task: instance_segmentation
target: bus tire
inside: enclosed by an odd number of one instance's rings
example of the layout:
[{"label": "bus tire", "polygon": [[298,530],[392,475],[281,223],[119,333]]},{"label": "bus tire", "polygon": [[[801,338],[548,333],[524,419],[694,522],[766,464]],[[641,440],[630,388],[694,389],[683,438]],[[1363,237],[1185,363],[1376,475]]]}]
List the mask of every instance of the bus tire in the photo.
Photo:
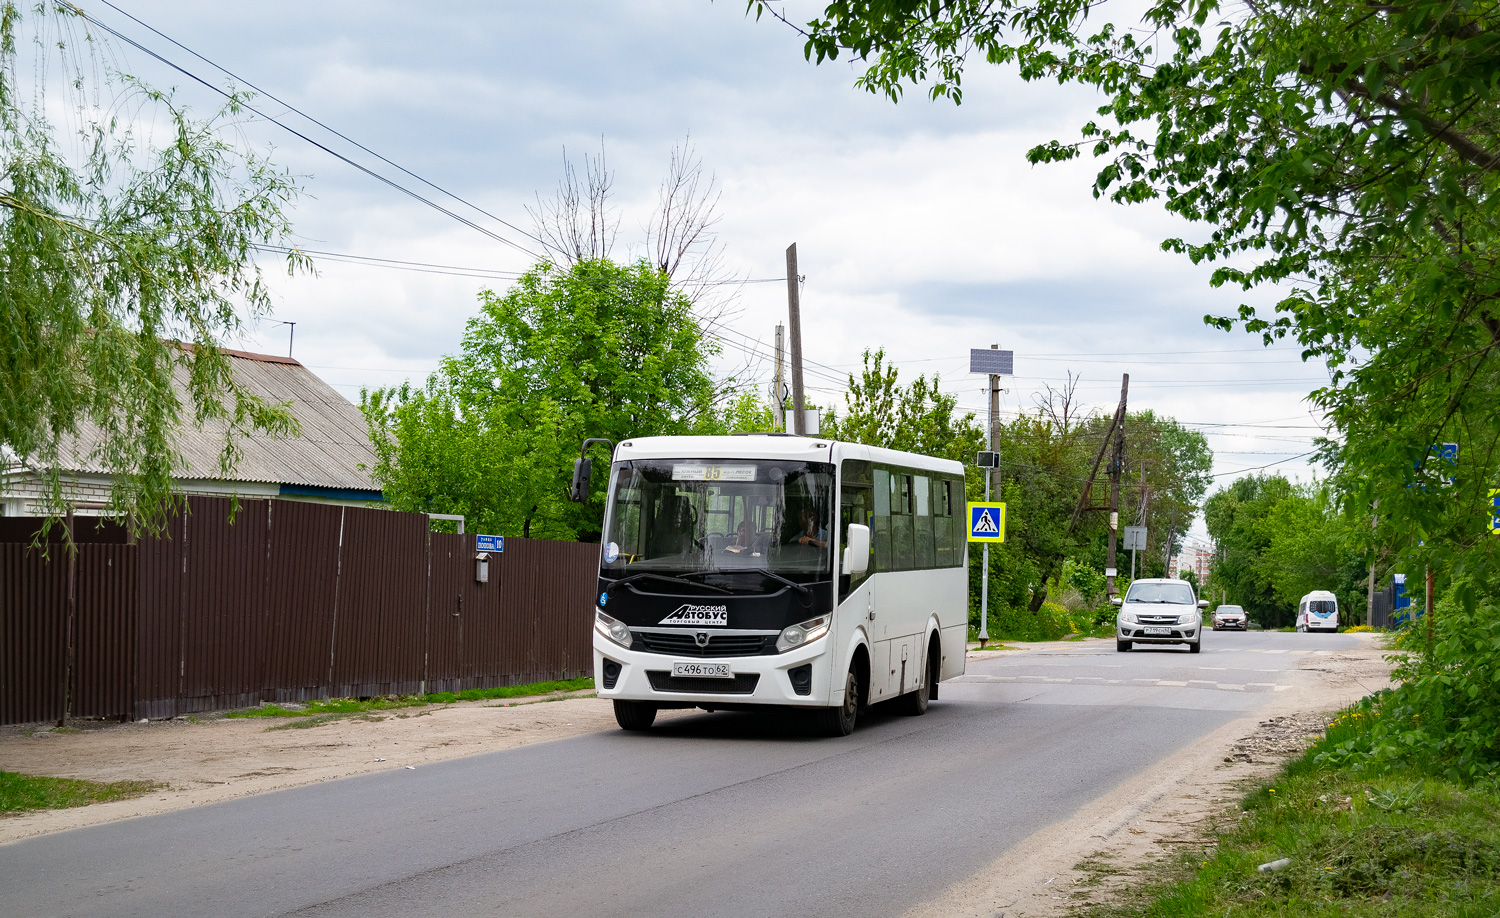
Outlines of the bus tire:
[{"label": "bus tire", "polygon": [[1124,640],[1117,640],[1117,652],[1129,652],[1132,648],[1132,642]]},{"label": "bus tire", "polygon": [[618,724],[622,729],[629,731],[644,731],[650,729],[655,719],[658,710],[656,705],[649,702],[615,700],[613,703],[615,716]]},{"label": "bus tire", "polygon": [[860,681],[856,667],[851,663],[846,679],[843,703],[836,707],[831,707],[820,711],[822,732],[833,737],[847,736],[852,734],[858,717],[860,702]]}]

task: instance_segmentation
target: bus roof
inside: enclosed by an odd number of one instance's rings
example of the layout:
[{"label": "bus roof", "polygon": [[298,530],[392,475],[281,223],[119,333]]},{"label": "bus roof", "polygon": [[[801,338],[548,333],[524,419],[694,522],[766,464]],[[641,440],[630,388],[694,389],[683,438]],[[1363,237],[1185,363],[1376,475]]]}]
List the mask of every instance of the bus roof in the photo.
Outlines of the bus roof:
[{"label": "bus roof", "polygon": [[862,459],[922,470],[928,470],[962,476],[965,467],[959,462],[912,453],[821,438],[767,434],[727,436],[663,436],[630,438],[620,443],[614,454],[614,460],[658,458],[788,459],[835,463],[846,458]]}]

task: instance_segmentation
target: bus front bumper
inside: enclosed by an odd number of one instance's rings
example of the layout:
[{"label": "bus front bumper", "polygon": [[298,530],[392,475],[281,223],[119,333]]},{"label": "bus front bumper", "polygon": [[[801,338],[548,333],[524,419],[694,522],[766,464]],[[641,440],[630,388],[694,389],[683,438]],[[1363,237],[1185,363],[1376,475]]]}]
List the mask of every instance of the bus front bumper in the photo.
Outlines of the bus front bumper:
[{"label": "bus front bumper", "polygon": [[[781,654],[721,657],[689,657],[627,649],[595,632],[593,636],[594,674],[598,698],[655,702],[665,706],[686,706],[777,705],[824,708],[830,704],[829,639],[825,637]],[[673,676],[676,662],[703,664],[727,664],[732,677]],[[804,671],[806,694],[797,690]]]}]

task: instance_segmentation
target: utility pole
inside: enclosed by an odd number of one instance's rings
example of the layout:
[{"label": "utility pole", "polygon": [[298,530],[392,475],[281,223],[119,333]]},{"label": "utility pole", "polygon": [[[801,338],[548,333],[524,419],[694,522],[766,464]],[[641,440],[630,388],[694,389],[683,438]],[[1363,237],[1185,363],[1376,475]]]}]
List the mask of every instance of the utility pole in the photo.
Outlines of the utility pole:
[{"label": "utility pole", "polygon": [[[1103,509],[1092,504],[1092,488],[1104,456],[1112,438],[1119,429],[1122,439],[1129,375],[1122,374],[1122,397],[1112,418],[1110,425],[1101,441],[1087,479],[1065,529],[1065,534],[1071,534],[1084,512]],[[1039,610],[1047,595],[1047,583],[1056,569],[1059,560],[1058,556],[1054,556],[1043,566],[1040,577],[1041,582],[1033,593],[1028,609],[1035,614]],[[1113,578],[1108,577],[1108,583],[1112,596]],[[1110,539],[1112,544],[1116,536],[1112,526]]]},{"label": "utility pole", "polygon": [[1113,597],[1116,592],[1116,557],[1119,529],[1119,498],[1125,448],[1124,423],[1127,411],[1128,384],[1129,376],[1124,373],[1119,405],[1116,414],[1118,421],[1114,426],[1115,441],[1113,455],[1108,469],[1110,482],[1109,525],[1106,564],[1106,597]]},{"label": "utility pole", "polygon": [[800,294],[796,242],[786,249],[786,264],[788,292],[790,341],[794,434],[805,435],[803,368],[802,347],[800,328]]},{"label": "utility pole", "polygon": [[785,394],[784,369],[785,327],[778,322],[775,333],[775,375],[773,383],[772,402],[773,415],[776,428],[782,432],[786,432],[785,415]]},{"label": "utility pole", "polygon": [[[989,387],[989,449],[998,455],[1000,451],[999,412],[1000,374],[992,373],[988,375]],[[987,481],[993,481],[994,492],[998,499],[1003,500],[1001,469],[998,464],[989,470]],[[986,560],[985,571],[989,570],[987,558],[988,543],[985,544]],[[989,487],[987,483],[986,501],[990,499]],[[991,344],[991,350],[998,350],[998,344]]]},{"label": "utility pole", "polygon": [[1174,509],[1168,531],[1165,553],[1164,564],[1166,573],[1170,574],[1170,559],[1172,555],[1173,542],[1175,538],[1175,521],[1176,511]]},{"label": "utility pole", "polygon": [[1371,557],[1368,572],[1367,595],[1367,612],[1365,624],[1369,627],[1374,627],[1375,568],[1376,564],[1374,543],[1378,519],[1378,499],[1375,499],[1372,509],[1372,534]]}]

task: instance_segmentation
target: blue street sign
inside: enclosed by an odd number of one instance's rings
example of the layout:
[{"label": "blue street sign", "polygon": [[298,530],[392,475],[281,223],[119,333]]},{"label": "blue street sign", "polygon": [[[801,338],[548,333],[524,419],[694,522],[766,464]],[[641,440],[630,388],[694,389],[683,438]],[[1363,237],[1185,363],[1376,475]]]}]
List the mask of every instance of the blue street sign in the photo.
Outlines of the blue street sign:
[{"label": "blue street sign", "polygon": [[1488,491],[1491,502],[1491,513],[1490,530],[1493,535],[1500,535],[1500,489],[1492,489]]},{"label": "blue street sign", "polygon": [[504,548],[504,537],[496,535],[482,535],[476,534],[476,550],[483,551],[503,552]]},{"label": "blue street sign", "polygon": [[971,502],[967,504],[969,520],[969,529],[968,542],[1003,542],[1005,538],[1005,504],[1001,502]]}]

